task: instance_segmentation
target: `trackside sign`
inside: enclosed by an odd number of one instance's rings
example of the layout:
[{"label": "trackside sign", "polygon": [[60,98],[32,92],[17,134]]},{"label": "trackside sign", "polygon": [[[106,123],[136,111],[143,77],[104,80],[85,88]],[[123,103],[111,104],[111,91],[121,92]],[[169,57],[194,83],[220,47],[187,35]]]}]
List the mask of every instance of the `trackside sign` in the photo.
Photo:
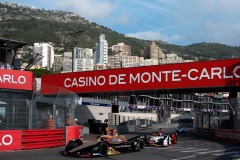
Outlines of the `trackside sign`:
[{"label": "trackside sign", "polygon": [[[42,88],[42,94],[54,94],[59,93],[59,89],[57,87],[61,87],[77,93],[90,93],[99,92],[120,91],[155,90],[174,89],[195,88],[218,87],[235,86],[239,86],[240,72],[240,59],[231,59],[227,60],[218,60],[197,62],[172,64],[140,67],[129,68],[113,69],[93,71],[68,73],[42,76],[41,80]],[[56,86],[57,89],[49,89],[50,86]]]},{"label": "trackside sign", "polygon": [[17,150],[21,149],[21,141],[22,131],[20,130],[0,130],[0,151],[9,150]]},{"label": "trackside sign", "polygon": [[0,69],[0,88],[10,89],[23,90],[33,90],[33,83],[35,79],[33,81],[33,73],[29,71],[10,70],[8,69]]}]

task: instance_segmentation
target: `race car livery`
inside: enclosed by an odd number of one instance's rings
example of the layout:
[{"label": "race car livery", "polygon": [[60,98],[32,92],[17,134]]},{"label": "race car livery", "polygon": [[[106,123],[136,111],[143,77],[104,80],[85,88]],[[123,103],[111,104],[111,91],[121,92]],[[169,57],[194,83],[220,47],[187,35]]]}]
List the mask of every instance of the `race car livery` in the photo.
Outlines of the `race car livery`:
[{"label": "race car livery", "polygon": [[172,133],[171,135],[162,135],[161,133],[157,132],[152,132],[151,135],[145,135],[145,142],[146,146],[168,146],[174,144],[178,143],[177,142],[177,137],[176,133]]},{"label": "race car livery", "polygon": [[88,157],[101,156],[106,156],[115,155],[128,152],[137,151],[141,151],[145,148],[144,136],[136,136],[125,141],[120,138],[116,136],[109,138],[108,140],[104,139],[107,136],[102,136],[96,142],[84,143],[79,139],[74,139],[69,142],[66,146],[64,151],[60,154],[62,154],[66,156]]}]

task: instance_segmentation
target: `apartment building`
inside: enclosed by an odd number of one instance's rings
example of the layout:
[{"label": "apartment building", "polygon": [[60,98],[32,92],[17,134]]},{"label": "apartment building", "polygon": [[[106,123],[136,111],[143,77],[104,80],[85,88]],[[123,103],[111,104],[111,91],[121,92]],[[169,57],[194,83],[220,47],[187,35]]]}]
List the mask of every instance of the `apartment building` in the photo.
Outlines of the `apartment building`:
[{"label": "apartment building", "polygon": [[75,47],[73,50],[73,52],[64,52],[63,65],[63,72],[73,72],[86,71],[93,70],[94,68],[93,51],[92,49],[86,48]]},{"label": "apartment building", "polygon": [[38,54],[42,56],[43,58],[38,62],[37,63],[35,66],[38,68],[42,68],[51,69],[54,67],[52,66],[54,61],[54,51],[53,47],[51,43],[45,43],[41,42],[39,43],[34,43],[34,49],[33,47],[34,53],[34,54]]},{"label": "apartment building", "polygon": [[101,63],[99,64],[106,64],[107,66],[108,60],[108,43],[106,39],[105,40],[105,35],[103,34],[101,34],[99,38],[99,43],[96,43],[96,49],[95,64]]}]

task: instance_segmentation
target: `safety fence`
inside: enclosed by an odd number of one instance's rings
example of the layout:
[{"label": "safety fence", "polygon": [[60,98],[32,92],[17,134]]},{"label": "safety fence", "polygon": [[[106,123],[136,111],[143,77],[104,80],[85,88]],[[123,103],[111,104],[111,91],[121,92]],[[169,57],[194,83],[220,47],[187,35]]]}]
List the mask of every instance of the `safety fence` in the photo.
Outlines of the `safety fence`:
[{"label": "safety fence", "polygon": [[39,87],[37,92],[26,91],[12,90],[0,90],[1,95],[0,96],[0,130],[13,130],[44,129],[51,129],[62,128],[70,125],[74,125],[74,111],[80,97],[75,93],[63,88],[54,86],[50,86],[46,87],[50,90],[58,88],[59,93],[55,95],[41,95]]}]

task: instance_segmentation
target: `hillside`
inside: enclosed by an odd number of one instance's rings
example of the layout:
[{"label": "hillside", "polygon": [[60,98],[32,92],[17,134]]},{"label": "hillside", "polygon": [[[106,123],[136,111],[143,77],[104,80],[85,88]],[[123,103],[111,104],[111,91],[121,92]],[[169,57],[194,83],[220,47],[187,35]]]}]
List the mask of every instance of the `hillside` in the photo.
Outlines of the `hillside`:
[{"label": "hillside", "polygon": [[[3,2],[0,2],[0,37],[3,38],[19,40],[28,42],[30,46],[35,42],[52,42],[55,46],[57,54],[61,54],[75,46],[79,46],[85,48],[94,48],[99,39],[99,34],[105,34],[107,40],[110,46],[114,45],[121,42],[131,46],[133,55],[140,55],[141,50],[145,47],[151,44],[152,42],[135,38],[127,37],[108,28],[89,21],[80,16],[70,12],[51,10],[46,10],[20,6],[16,4],[12,4]],[[229,58],[240,57],[240,47],[235,47],[214,43],[204,43],[194,44],[187,46],[181,46],[165,43],[159,40],[157,43],[164,53],[175,53],[187,59],[193,59],[196,57],[199,59],[225,59]],[[85,31],[82,33],[76,33],[80,31]]]}]

